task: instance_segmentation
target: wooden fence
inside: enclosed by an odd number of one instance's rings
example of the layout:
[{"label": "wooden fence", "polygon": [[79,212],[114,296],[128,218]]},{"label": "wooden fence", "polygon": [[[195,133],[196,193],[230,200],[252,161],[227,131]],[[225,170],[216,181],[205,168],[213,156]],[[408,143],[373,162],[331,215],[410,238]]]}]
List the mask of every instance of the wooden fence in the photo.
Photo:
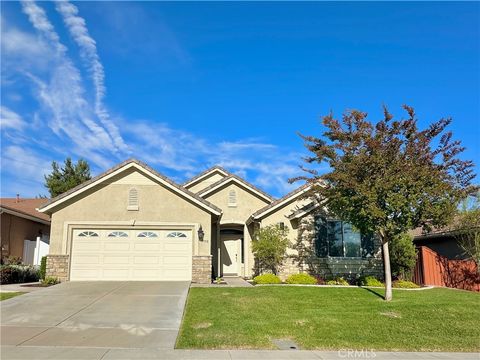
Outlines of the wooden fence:
[{"label": "wooden fence", "polygon": [[418,252],[416,265],[414,270],[413,281],[420,285],[426,285],[441,286],[476,291],[480,291],[480,274],[477,270],[477,266],[475,262],[471,260],[450,260],[445,257],[440,255],[426,246],[421,246],[417,248]]}]

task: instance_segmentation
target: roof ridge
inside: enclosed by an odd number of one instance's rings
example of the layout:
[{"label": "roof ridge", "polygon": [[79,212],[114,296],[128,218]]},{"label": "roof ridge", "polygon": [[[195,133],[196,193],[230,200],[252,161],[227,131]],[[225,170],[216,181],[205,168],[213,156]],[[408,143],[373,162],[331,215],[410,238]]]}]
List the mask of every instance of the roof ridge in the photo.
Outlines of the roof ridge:
[{"label": "roof ridge", "polygon": [[180,185],[151,167],[145,163],[137,159],[133,158],[130,158],[122,162],[109,169],[87,181],[51,199],[41,206],[40,209],[44,208],[61,199],[68,196],[84,187],[89,185],[97,181],[111,173],[131,163],[134,163],[147,170],[181,191],[191,196],[205,205],[221,213],[223,211],[213,204],[204,199]]},{"label": "roof ridge", "polygon": [[185,186],[190,184],[190,183],[194,182],[210,172],[215,170],[219,170],[226,173],[228,177],[231,173],[229,171],[222,167],[218,165],[215,165],[211,167],[194,176],[188,180],[183,183],[182,186],[185,187]]}]

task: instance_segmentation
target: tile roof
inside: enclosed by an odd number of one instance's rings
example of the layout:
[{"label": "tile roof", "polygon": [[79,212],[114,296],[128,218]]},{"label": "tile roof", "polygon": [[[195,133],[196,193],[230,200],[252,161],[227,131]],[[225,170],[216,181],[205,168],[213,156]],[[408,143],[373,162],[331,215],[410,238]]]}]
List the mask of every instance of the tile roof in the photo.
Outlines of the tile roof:
[{"label": "tile roof", "polygon": [[221,213],[221,209],[197,195],[190,191],[186,189],[182,186],[174,182],[165,176],[161,174],[146,164],[136,159],[129,159],[113,167],[101,174],[83,183],[56,197],[51,199],[42,206],[43,208],[66,197],[71,194],[74,193],[91,184],[116,171],[125,166],[132,163],[136,164],[152,173],[171,185],[177,189],[184,194],[194,198],[205,205]]},{"label": "tile roof", "polygon": [[48,202],[48,199],[44,198],[21,198],[17,200],[17,198],[0,198],[0,207],[11,210],[30,216],[37,218],[44,221],[50,221],[50,216],[46,214],[37,211],[36,209],[42,206]]}]

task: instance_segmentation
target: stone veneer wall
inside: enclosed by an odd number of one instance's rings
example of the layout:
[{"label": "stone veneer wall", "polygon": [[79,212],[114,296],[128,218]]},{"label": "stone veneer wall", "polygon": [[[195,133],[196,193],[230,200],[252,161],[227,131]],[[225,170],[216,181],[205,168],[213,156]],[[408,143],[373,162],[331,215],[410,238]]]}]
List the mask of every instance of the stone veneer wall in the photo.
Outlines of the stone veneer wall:
[{"label": "stone veneer wall", "polygon": [[211,254],[206,256],[192,256],[192,282],[197,283],[206,284],[210,284],[212,279],[212,258]]},{"label": "stone veneer wall", "polygon": [[59,281],[63,282],[69,280],[69,255],[47,255],[46,276],[54,277],[58,279]]},{"label": "stone veneer wall", "polygon": [[383,279],[383,262],[381,256],[381,242],[377,239],[375,243],[376,252],[374,256],[369,258],[336,258],[330,257],[324,258],[320,258],[315,255],[314,235],[315,233],[313,225],[314,219],[312,214],[301,219],[298,224],[298,237],[296,243],[291,245],[292,251],[284,263],[278,276],[284,281],[289,275],[304,272],[308,273],[314,276],[327,280],[337,277],[343,277],[346,279],[353,280],[361,276],[368,275],[374,276],[379,279]]}]

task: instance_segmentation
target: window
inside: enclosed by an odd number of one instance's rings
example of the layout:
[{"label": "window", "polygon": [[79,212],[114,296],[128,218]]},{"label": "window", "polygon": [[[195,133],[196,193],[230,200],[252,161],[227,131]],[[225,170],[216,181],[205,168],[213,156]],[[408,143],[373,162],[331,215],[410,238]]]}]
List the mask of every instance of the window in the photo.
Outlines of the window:
[{"label": "window", "polygon": [[237,200],[236,191],[233,189],[229,191],[228,196],[228,205],[229,207],[233,207],[237,206]]},{"label": "window", "polygon": [[93,231],[84,231],[82,232],[77,236],[82,237],[98,237],[98,233],[97,233]]},{"label": "window", "polygon": [[132,188],[129,190],[128,197],[128,201],[127,210],[139,210],[139,200],[138,191],[136,188]]},{"label": "window", "polygon": [[321,217],[315,217],[315,252],[318,257],[331,257],[366,258],[374,255],[374,239],[373,235],[364,235],[354,229],[351,224],[338,220],[332,220]]},{"label": "window", "polygon": [[182,237],[186,237],[186,234],[181,232],[172,232],[168,234],[167,237],[171,238]]},{"label": "window", "polygon": [[158,235],[156,233],[148,231],[144,231],[146,232],[142,232],[138,234],[138,237],[145,237],[149,238],[158,237]]},{"label": "window", "polygon": [[108,237],[128,237],[128,234],[122,231],[114,231],[109,234],[108,233]]}]

